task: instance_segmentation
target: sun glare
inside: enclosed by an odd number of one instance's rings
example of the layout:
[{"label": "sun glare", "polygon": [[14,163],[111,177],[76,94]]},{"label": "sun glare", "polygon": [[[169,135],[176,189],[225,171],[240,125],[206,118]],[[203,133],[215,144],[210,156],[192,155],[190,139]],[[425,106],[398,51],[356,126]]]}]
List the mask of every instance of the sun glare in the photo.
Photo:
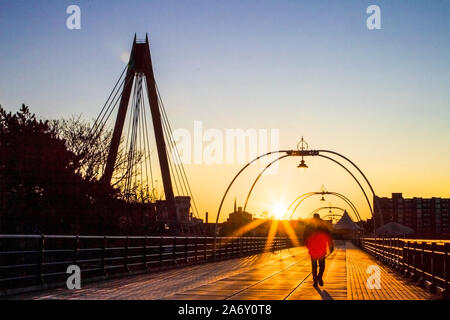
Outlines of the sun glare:
[{"label": "sun glare", "polygon": [[275,219],[283,219],[284,215],[285,215],[286,209],[284,205],[280,203],[276,203],[272,208],[272,214],[273,214]]}]

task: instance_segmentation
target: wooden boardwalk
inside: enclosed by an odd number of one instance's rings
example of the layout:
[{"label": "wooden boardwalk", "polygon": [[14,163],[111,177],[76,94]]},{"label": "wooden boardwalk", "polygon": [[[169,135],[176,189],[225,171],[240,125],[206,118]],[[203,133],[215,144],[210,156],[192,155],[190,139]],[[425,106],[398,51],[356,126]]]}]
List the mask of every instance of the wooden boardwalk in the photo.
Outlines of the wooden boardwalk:
[{"label": "wooden boardwalk", "polygon": [[[400,276],[348,242],[336,242],[336,250],[327,258],[324,278],[325,286],[317,288],[313,287],[309,258],[306,248],[300,247],[273,254],[267,254],[188,267],[162,272],[142,275],[89,284],[79,290],[72,291],[61,289],[15,297],[19,299],[159,299],[182,300],[421,300],[438,298]],[[380,271],[380,287],[369,289],[366,281],[370,275],[367,271],[369,266],[378,266]]]}]

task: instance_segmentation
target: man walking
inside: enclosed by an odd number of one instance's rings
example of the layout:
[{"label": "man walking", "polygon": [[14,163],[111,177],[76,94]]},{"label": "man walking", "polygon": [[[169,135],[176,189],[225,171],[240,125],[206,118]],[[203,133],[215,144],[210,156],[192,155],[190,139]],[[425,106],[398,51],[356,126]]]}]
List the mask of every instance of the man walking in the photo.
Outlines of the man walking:
[{"label": "man walking", "polygon": [[[317,287],[317,285],[323,286],[324,285],[322,277],[325,269],[325,260],[327,253],[327,246],[329,249],[330,253],[334,250],[333,239],[332,241],[331,233],[325,222],[321,219],[319,214],[315,213],[305,229],[303,237],[304,243],[307,247],[311,258],[313,281],[314,281],[313,286]],[[317,272],[317,265],[319,265],[319,272]]]}]

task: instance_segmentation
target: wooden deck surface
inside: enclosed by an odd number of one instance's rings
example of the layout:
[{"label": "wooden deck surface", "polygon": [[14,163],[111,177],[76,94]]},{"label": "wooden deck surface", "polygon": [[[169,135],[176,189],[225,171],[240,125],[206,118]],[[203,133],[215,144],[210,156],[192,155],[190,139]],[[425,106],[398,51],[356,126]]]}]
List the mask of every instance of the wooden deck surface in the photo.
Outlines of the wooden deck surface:
[{"label": "wooden deck surface", "polygon": [[[182,268],[168,271],[142,275],[89,284],[79,290],[72,291],[61,289],[15,297],[19,299],[149,299],[204,300],[398,300],[438,299],[439,298],[405,279],[379,263],[373,258],[348,242],[336,242],[336,250],[327,258],[323,287],[316,288],[312,286],[311,265],[306,248],[302,247],[294,248],[274,254],[266,254]],[[380,289],[369,289],[366,282],[369,275],[366,270],[370,266],[379,266],[381,273]]]}]

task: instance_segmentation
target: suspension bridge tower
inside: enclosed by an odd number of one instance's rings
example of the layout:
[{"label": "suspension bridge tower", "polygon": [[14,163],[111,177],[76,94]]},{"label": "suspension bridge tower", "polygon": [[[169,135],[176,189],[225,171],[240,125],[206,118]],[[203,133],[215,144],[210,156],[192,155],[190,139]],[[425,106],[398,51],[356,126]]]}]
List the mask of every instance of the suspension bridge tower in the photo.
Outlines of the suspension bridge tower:
[{"label": "suspension bridge tower", "polygon": [[[138,97],[133,96],[133,101],[139,99],[143,101],[142,92],[146,91],[151,113],[153,128],[164,191],[166,206],[170,228],[176,233],[179,229],[179,222],[172,183],[167,151],[165,138],[163,128],[162,116],[161,116],[158,91],[154,76],[150,51],[148,36],[143,40],[137,40],[135,35],[131,52],[123,84],[119,107],[115,123],[106,164],[102,178],[103,182],[111,185],[116,162],[119,150],[130,98],[134,83],[135,92],[138,92]],[[139,115],[135,114],[140,110],[135,110],[134,117],[139,119]]]}]

